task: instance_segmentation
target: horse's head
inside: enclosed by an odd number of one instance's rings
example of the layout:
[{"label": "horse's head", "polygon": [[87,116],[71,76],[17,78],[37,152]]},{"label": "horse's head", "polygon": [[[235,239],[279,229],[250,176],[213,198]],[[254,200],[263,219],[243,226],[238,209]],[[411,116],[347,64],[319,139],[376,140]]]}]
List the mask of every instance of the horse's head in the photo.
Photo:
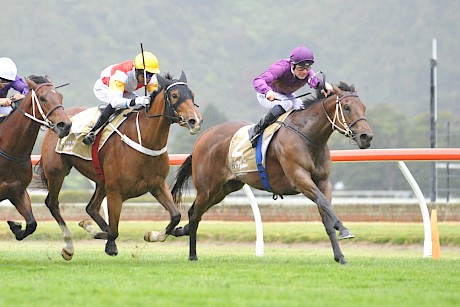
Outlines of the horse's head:
[{"label": "horse's head", "polygon": [[336,102],[334,114],[332,120],[328,114],[328,118],[332,125],[334,130],[337,130],[341,133],[357,142],[360,149],[369,148],[373,135],[372,130],[366,120],[365,113],[366,108],[356,93],[353,85],[347,85],[346,83],[340,82],[339,86],[334,86],[333,89]]},{"label": "horse's head", "polygon": [[30,90],[19,107],[23,114],[33,120],[51,129],[61,138],[68,135],[72,124],[69,118],[64,111],[62,104],[62,95],[58,92],[56,90],[50,81],[44,77],[38,76],[30,76],[26,80]]},{"label": "horse's head", "polygon": [[177,122],[180,126],[185,127],[189,130],[191,135],[198,133],[201,127],[201,124],[203,120],[201,115],[196,108],[197,106],[194,102],[194,93],[188,88],[186,77],[183,71],[178,81],[165,78],[159,75],[157,77],[160,88],[164,90],[164,94],[166,110],[165,111],[170,119],[171,118],[173,122]]}]

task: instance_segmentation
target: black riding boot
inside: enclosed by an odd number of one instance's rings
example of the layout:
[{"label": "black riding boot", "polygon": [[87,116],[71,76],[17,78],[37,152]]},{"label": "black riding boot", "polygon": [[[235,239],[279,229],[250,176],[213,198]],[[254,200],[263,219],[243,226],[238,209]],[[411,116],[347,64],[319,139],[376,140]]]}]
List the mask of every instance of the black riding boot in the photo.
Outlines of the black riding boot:
[{"label": "black riding boot", "polygon": [[90,131],[85,137],[83,140],[83,144],[89,145],[93,144],[95,140],[95,133],[99,128],[105,124],[110,117],[115,111],[115,110],[109,103],[104,109],[94,125]]},{"label": "black riding boot", "polygon": [[256,147],[258,137],[264,130],[266,128],[271,124],[280,116],[286,112],[282,106],[278,105],[277,105],[270,109],[270,110],[254,127],[250,128],[248,132],[249,136],[249,139],[252,145],[252,147]]}]

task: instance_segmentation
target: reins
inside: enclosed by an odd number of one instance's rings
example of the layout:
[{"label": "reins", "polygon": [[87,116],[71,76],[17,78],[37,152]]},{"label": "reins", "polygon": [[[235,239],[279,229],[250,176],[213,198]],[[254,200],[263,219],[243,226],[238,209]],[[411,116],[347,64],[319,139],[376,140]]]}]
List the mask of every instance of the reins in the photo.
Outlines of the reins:
[{"label": "reins", "polygon": [[[139,141],[138,143],[134,141],[124,134],[121,133],[116,127],[111,124],[109,124],[116,133],[120,136],[122,141],[126,143],[127,145],[140,152],[150,156],[157,156],[161,155],[167,151],[167,146],[166,146],[159,150],[154,150],[147,148],[142,145],[142,141],[139,120],[139,112],[137,112],[136,119],[136,128],[137,136]],[[150,115],[147,113],[148,109],[144,107],[145,116],[150,119],[151,118],[155,118],[163,116],[167,118],[171,124],[174,123],[178,123],[180,124],[183,120],[182,116],[177,116],[177,112],[176,110],[186,99],[180,101],[175,104],[172,104],[169,98],[168,91],[174,86],[180,85],[184,85],[188,87],[187,83],[183,82],[174,82],[167,87],[164,91],[164,100],[165,108],[164,112],[170,112],[167,110],[173,110],[174,116],[163,113],[162,114]]]},{"label": "reins", "polygon": [[[340,97],[337,94],[336,101],[336,105],[333,119],[330,118],[325,107],[325,102],[328,98],[326,96],[322,101],[322,107],[325,114],[329,122],[331,123],[333,131],[336,130],[351,139],[355,136],[351,129],[357,122],[363,120],[367,118],[363,117],[358,118],[351,123],[347,125],[345,118],[342,107],[340,103],[342,100],[348,97],[358,97],[358,95],[354,93],[338,98]],[[280,121],[274,122],[292,131],[301,137],[301,138],[315,146],[320,146],[320,144],[310,138],[310,137],[299,130],[299,127],[293,127],[293,126]],[[339,123],[342,127],[338,126]],[[305,95],[310,94],[309,92]]]}]

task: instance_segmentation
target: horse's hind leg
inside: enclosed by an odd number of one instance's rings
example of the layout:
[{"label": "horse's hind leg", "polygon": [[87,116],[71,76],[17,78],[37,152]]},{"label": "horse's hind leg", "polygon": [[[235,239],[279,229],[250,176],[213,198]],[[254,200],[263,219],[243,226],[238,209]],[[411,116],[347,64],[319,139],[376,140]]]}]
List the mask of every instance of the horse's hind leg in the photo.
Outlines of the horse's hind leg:
[{"label": "horse's hind leg", "polygon": [[181,215],[173,200],[171,193],[167,184],[164,182],[156,188],[150,190],[150,192],[158,201],[170,214],[170,222],[165,229],[160,232],[152,231],[145,233],[144,238],[145,241],[152,242],[165,241],[168,235],[173,234],[176,226],[178,225],[181,219]]},{"label": "horse's hind leg", "polygon": [[22,229],[21,223],[16,222],[12,221],[8,221],[9,226],[14,235],[17,240],[22,240],[26,237],[31,234],[36,230],[37,224],[32,211],[30,198],[26,190],[24,190],[21,196],[10,198],[11,203],[15,206],[17,210],[24,218],[26,222],[26,226],[25,229]]}]

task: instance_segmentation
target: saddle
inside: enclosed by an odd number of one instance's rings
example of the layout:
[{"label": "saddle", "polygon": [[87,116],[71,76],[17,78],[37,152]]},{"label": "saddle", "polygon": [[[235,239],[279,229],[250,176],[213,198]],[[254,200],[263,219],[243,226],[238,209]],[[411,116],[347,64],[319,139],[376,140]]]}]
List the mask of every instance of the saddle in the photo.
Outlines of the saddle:
[{"label": "saddle", "polygon": [[[56,147],[56,152],[77,156],[85,160],[92,160],[91,146],[86,145],[82,142],[84,138],[98,118],[103,108],[99,107],[93,107],[77,114],[70,118],[72,122],[72,127],[68,136],[58,140]],[[115,131],[112,127],[118,128],[128,117],[128,113],[133,112],[129,109],[123,109],[121,110],[117,110],[110,118],[108,122],[102,129],[100,133],[102,134],[98,150],[100,150],[111,135]]]},{"label": "saddle", "polygon": [[[250,172],[256,172],[258,171],[256,163],[255,151],[248,137],[248,130],[254,125],[245,125],[238,130],[234,135],[230,143],[228,157],[229,168],[231,169],[233,174],[242,174]],[[262,156],[262,163],[265,168],[265,156],[268,146],[274,135],[278,131],[281,126],[278,122],[284,122],[285,120],[292,111],[292,110],[285,113],[278,118],[276,122],[267,127],[259,138],[262,138],[262,144],[261,148]]]}]

